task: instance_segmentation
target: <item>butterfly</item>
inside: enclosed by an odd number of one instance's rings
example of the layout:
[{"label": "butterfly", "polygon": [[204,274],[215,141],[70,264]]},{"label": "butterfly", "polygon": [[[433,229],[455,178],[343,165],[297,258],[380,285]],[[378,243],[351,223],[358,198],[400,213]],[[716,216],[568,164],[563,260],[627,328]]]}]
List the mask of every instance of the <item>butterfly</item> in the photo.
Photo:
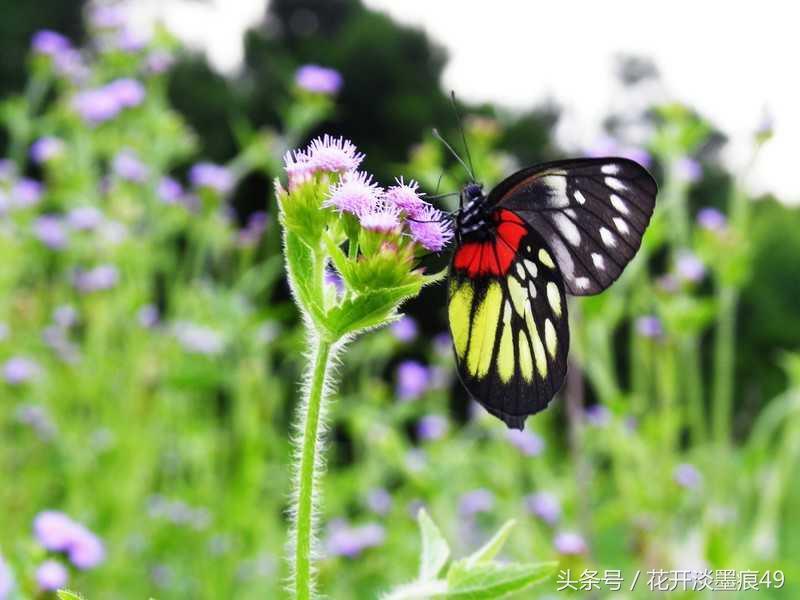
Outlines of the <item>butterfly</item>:
[{"label": "butterfly", "polygon": [[647,170],[632,160],[614,157],[560,160],[530,167],[512,174],[485,195],[481,184],[470,182],[460,192],[460,207],[455,216],[456,244],[449,267],[448,316],[459,376],[469,394],[510,428],[522,429],[526,418],[544,409],[561,387],[566,376],[569,339],[566,293],[577,296],[599,294],[613,283],[636,254],[655,207],[657,185]]}]

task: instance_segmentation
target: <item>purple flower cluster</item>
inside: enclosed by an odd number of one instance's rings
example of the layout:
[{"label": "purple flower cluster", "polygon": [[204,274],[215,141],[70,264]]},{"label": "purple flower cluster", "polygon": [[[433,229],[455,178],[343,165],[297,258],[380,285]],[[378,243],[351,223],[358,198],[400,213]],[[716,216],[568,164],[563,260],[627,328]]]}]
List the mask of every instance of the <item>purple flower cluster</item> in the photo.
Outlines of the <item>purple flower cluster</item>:
[{"label": "purple flower cluster", "polygon": [[554,544],[556,551],[563,555],[576,555],[585,554],[588,549],[585,539],[577,532],[559,532],[554,539]]},{"label": "purple flower cluster", "polygon": [[138,80],[129,78],[121,78],[99,88],[94,88],[81,91],[73,98],[73,107],[85,122],[91,125],[97,125],[115,118],[123,109],[135,107],[143,103],[146,93],[145,88]]},{"label": "purple flower cluster", "polygon": [[689,250],[683,250],[678,253],[675,265],[677,274],[680,279],[686,282],[696,283],[702,281],[706,272],[706,268],[701,259]]},{"label": "purple flower cluster", "polygon": [[449,423],[447,419],[440,415],[425,415],[417,422],[416,431],[417,435],[420,440],[431,441],[442,438],[447,432],[449,428]]},{"label": "purple flower cluster", "polygon": [[401,401],[407,401],[416,399],[422,395],[431,385],[431,375],[430,371],[426,366],[419,362],[414,360],[406,360],[399,364],[396,371],[396,393]]},{"label": "purple flower cluster", "polygon": [[698,469],[694,465],[687,463],[682,463],[675,468],[674,475],[674,481],[680,486],[689,489],[697,489],[702,483],[702,476]]},{"label": "purple flower cluster", "polygon": [[32,160],[38,164],[42,164],[52,160],[62,155],[64,151],[64,143],[61,139],[51,136],[46,136],[36,140],[30,147],[29,154]]},{"label": "purple flower cluster", "polygon": [[109,264],[105,264],[86,270],[77,271],[74,276],[74,285],[80,292],[87,293],[109,290],[116,286],[119,280],[119,270],[113,265]]},{"label": "purple flower cluster", "polygon": [[491,511],[494,507],[495,501],[494,493],[486,489],[480,488],[465,493],[461,497],[459,503],[459,513],[464,517],[472,517],[479,513]]},{"label": "purple flower cluster", "polygon": [[219,354],[224,350],[225,344],[223,336],[216,330],[189,322],[182,321],[175,323],[173,330],[175,337],[183,348],[188,352],[212,356]]},{"label": "purple flower cluster", "polygon": [[640,147],[627,145],[623,144],[615,138],[607,135],[599,138],[588,148],[586,148],[584,152],[586,156],[599,158],[600,157],[617,156],[630,159],[646,167],[651,164],[652,158],[646,150]]},{"label": "purple flower cluster", "polygon": [[399,341],[407,343],[414,341],[418,334],[418,327],[415,319],[409,316],[405,315],[391,325],[391,331],[395,338]]},{"label": "purple flower cluster", "polygon": [[27,208],[35,205],[39,203],[44,191],[43,185],[38,181],[26,178],[20,178],[14,185],[11,190],[10,199],[11,206],[17,208]]},{"label": "purple flower cluster", "polygon": [[149,170],[134,151],[126,149],[117,153],[113,160],[112,167],[117,176],[124,180],[136,183],[141,183],[147,180],[149,174]]},{"label": "purple flower cluster", "polygon": [[674,173],[676,178],[681,181],[689,183],[694,183],[700,180],[703,175],[703,169],[701,164],[696,160],[690,157],[685,156],[678,159],[674,165]]},{"label": "purple flower cluster", "polygon": [[223,166],[208,162],[201,162],[192,167],[189,174],[189,179],[194,188],[204,188],[213,190],[220,194],[225,194],[231,191],[234,185],[234,178],[231,172]]},{"label": "purple flower cluster", "polygon": [[68,242],[67,232],[62,219],[58,216],[49,214],[45,214],[37,217],[32,226],[35,237],[50,249],[57,250],[64,248]]},{"label": "purple flower cluster", "polygon": [[545,445],[544,440],[534,432],[512,429],[506,431],[507,440],[513,445],[525,456],[539,456],[544,450]]},{"label": "purple flower cluster", "polygon": [[4,559],[2,555],[0,555],[0,600],[6,600],[14,587],[14,579],[10,568]]},{"label": "purple flower cluster", "polygon": [[369,523],[358,526],[353,526],[341,519],[331,522],[328,528],[328,533],[325,545],[328,554],[334,556],[341,556],[352,558],[359,556],[364,550],[381,545],[385,539],[385,529],[377,523]]},{"label": "purple flower cluster", "polygon": [[727,226],[727,218],[722,212],[715,208],[711,207],[705,207],[700,210],[697,215],[697,224],[702,228],[709,231],[718,232],[725,230]]},{"label": "purple flower cluster", "polygon": [[369,491],[366,498],[366,505],[371,511],[380,516],[385,516],[391,510],[392,502],[391,494],[385,488],[379,487]]},{"label": "purple flower cluster", "polygon": [[585,408],[584,416],[587,424],[597,427],[602,427],[608,424],[611,419],[611,412],[605,405],[599,404],[595,404]]},{"label": "purple flower cluster", "polygon": [[558,498],[551,493],[543,491],[529,495],[525,499],[525,503],[529,512],[549,525],[553,525],[560,519],[561,513],[561,507]]},{"label": "purple flower cluster", "polygon": [[30,382],[38,378],[41,374],[41,367],[33,360],[23,356],[15,356],[8,359],[3,366],[3,376],[6,382],[10,385],[19,385]]},{"label": "purple flower cluster", "polygon": [[653,339],[661,337],[664,333],[662,324],[659,318],[653,315],[644,315],[636,319],[636,330],[639,335]]},{"label": "purple flower cluster", "polygon": [[90,569],[102,563],[105,558],[105,549],[100,539],[83,525],[75,522],[62,512],[48,510],[38,514],[34,521],[34,533],[38,541],[45,549],[55,552],[63,552],[76,567],[83,570]]},{"label": "purple flower cluster", "polygon": [[48,559],[39,566],[36,571],[36,580],[40,589],[47,591],[55,591],[65,587],[69,578],[69,574],[65,566],[56,560]]},{"label": "purple flower cluster", "polygon": [[343,81],[341,74],[334,69],[328,68],[313,64],[308,64],[300,67],[295,74],[295,83],[301,88],[309,92],[330,95],[336,94],[341,88]]}]

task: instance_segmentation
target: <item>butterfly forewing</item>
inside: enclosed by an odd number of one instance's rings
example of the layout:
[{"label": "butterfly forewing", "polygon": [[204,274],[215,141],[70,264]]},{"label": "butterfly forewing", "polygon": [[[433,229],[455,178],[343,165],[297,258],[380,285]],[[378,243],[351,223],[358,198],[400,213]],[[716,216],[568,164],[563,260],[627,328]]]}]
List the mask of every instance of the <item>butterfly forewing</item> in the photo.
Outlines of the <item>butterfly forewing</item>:
[{"label": "butterfly forewing", "polygon": [[521,429],[527,416],[544,409],[561,386],[565,376],[569,337],[565,288],[559,269],[542,236],[511,212],[501,210],[496,213],[498,224],[495,237],[485,241],[464,243],[456,251],[453,258],[449,288],[449,320],[460,377],[468,392],[490,412],[505,421],[508,426]]},{"label": "butterfly forewing", "polygon": [[598,294],[616,280],[638,249],[653,212],[657,187],[649,173],[635,162],[620,157],[558,161],[522,170],[503,181],[490,194],[487,203],[497,209],[510,209],[521,217],[542,236],[554,255],[570,293],[576,295]]}]

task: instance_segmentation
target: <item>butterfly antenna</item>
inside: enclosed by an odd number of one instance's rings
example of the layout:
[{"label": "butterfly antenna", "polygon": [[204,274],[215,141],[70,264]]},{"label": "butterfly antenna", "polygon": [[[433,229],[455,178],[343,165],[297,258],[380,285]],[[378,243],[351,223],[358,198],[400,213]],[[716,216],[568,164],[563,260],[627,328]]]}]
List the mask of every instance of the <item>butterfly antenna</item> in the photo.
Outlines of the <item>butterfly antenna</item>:
[{"label": "butterfly antenna", "polygon": [[435,189],[435,191],[434,195],[438,195],[441,182],[445,173],[444,169],[443,169],[438,177]]},{"label": "butterfly antenna", "polygon": [[455,92],[451,89],[451,102],[457,118],[457,122],[464,148],[470,168],[470,170],[473,174],[473,181],[475,181],[474,172],[474,168],[467,142],[463,125],[463,117],[458,107],[456,99]]},{"label": "butterfly antenna", "polygon": [[435,138],[445,145],[445,146],[457,160],[462,166],[470,177],[472,181],[475,181],[475,178],[471,169],[455,151],[452,147],[443,137],[435,127],[432,131]]}]

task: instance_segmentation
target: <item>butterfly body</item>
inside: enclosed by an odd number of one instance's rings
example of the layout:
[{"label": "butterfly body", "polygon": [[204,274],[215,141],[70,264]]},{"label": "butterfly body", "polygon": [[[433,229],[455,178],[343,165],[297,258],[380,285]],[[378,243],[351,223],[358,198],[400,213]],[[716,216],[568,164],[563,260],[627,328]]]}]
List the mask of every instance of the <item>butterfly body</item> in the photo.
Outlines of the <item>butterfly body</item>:
[{"label": "butterfly body", "polygon": [[456,246],[450,266],[448,314],[459,376],[470,395],[510,427],[523,428],[526,417],[544,409],[562,385],[566,374],[569,337],[566,294],[583,295],[598,293],[613,283],[636,252],[655,205],[656,184],[646,170],[632,161],[618,158],[563,160],[528,168],[511,175],[485,196],[480,184],[470,183],[461,192],[461,207],[456,215]]}]

